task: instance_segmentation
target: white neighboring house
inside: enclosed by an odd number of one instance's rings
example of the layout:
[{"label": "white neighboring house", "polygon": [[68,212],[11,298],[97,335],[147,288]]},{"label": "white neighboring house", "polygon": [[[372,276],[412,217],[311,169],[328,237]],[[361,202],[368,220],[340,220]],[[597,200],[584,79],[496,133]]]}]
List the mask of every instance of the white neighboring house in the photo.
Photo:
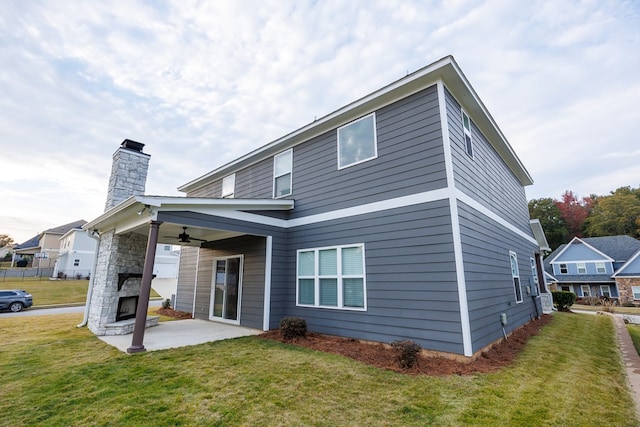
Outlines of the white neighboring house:
[{"label": "white neighboring house", "polygon": [[55,263],[52,277],[57,278],[87,278],[91,271],[95,255],[96,247],[96,240],[88,236],[85,231],[75,228],[68,231],[60,237],[60,247],[58,257]]},{"label": "white neighboring house", "polygon": [[[52,277],[57,278],[87,278],[90,274],[93,265],[96,249],[96,240],[88,236],[85,231],[78,229],[72,229],[60,237],[60,249],[58,257],[55,264]],[[156,254],[154,272],[157,278],[177,278],[180,253],[179,251],[174,251],[172,245],[158,244],[156,250]]]},{"label": "white neighboring house", "polygon": [[171,278],[173,279],[178,277],[178,270],[180,255],[180,250],[174,250],[174,246],[169,244],[158,244],[156,248],[156,254],[154,264],[154,269],[153,273],[156,278]]}]

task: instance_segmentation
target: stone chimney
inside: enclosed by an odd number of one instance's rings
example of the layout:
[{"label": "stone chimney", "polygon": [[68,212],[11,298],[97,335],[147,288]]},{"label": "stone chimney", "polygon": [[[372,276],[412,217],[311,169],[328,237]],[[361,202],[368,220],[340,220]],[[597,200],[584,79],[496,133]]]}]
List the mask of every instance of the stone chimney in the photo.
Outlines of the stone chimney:
[{"label": "stone chimney", "polygon": [[145,186],[150,155],[142,152],[144,144],[129,139],[125,139],[113,155],[112,169],[109,181],[108,192],[105,207],[105,212],[133,195],[143,195],[145,191]]}]

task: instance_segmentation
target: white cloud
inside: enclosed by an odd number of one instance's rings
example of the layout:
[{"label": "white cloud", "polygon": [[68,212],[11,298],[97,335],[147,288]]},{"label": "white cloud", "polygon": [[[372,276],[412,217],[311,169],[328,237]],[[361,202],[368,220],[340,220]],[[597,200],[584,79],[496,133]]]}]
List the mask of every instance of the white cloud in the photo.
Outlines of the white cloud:
[{"label": "white cloud", "polygon": [[[536,181],[528,195],[558,197],[566,188],[582,192],[607,191],[622,185],[633,185],[633,171],[612,153],[632,153],[636,150],[631,132],[637,122],[635,101],[640,93],[635,70],[640,69],[637,4],[625,2],[535,2],[411,1],[395,4],[384,1],[169,1],[162,3],[110,1],[0,3],[0,34],[5,47],[0,53],[0,82],[7,96],[0,98],[0,130],[3,205],[0,209],[0,232],[16,233],[16,240],[25,239],[43,229],[102,212],[112,154],[123,139],[130,138],[147,144],[144,150],[152,155],[147,186],[148,193],[176,194],[176,187],[448,54],[453,54]],[[23,218],[33,232],[15,229],[15,218]]]}]

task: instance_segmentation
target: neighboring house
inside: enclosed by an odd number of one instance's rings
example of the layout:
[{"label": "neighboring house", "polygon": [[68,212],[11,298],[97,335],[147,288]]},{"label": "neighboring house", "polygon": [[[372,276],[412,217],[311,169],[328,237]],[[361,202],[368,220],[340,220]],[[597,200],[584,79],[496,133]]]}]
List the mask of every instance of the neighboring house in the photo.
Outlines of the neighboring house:
[{"label": "neighboring house", "polygon": [[60,237],[60,248],[58,258],[56,262],[52,277],[65,279],[70,278],[86,278],[90,275],[94,260],[96,248],[96,240],[88,235],[86,232],[79,228],[73,228]]},{"label": "neighboring house", "polygon": [[180,255],[180,251],[174,249],[174,246],[169,244],[158,244],[157,247],[155,257],[153,273],[156,278],[170,278],[174,279],[178,277],[178,270]]},{"label": "neighboring house", "polygon": [[83,220],[79,220],[71,223],[51,228],[42,232],[23,243],[15,246],[13,261],[12,266],[18,261],[22,259],[28,259],[31,266],[37,268],[49,268],[54,267],[60,250],[60,237],[73,229],[79,229],[87,222]]},{"label": "neighboring house", "polygon": [[[71,229],[61,237],[60,251],[55,266],[52,277],[65,279],[89,277],[94,262],[96,249],[96,241],[80,228]],[[158,278],[177,278],[178,265],[179,259],[179,251],[174,251],[172,245],[158,244],[157,246],[154,267],[154,275]]]},{"label": "neighboring house", "polygon": [[13,249],[14,245],[9,245],[11,246],[5,246],[1,248],[0,249],[0,261],[3,261],[5,257],[8,253],[9,255],[9,256],[13,253]]},{"label": "neighboring house", "polygon": [[640,251],[640,241],[629,236],[616,236],[581,238],[576,237],[570,242],[559,247],[545,259],[545,270],[547,277],[547,281],[552,289],[574,292],[578,298],[601,297],[617,300],[622,303],[640,299],[640,262],[636,262]]},{"label": "neighboring house", "polygon": [[[157,243],[182,245],[176,309],[192,312],[194,317],[267,330],[277,328],[283,316],[301,316],[312,331],[379,342],[409,339],[430,350],[471,357],[543,312],[537,292],[545,292],[540,252],[547,247],[538,221],[530,221],[524,187],[533,183],[530,176],[451,55],[432,64],[180,187],[187,197],[142,196],[149,156],[136,141],[126,140],[115,154],[105,213],[83,227],[100,233],[101,241],[96,277],[87,311],[89,328],[97,334],[120,333],[109,329],[134,306],[138,298],[148,298],[149,276],[133,282],[139,273],[153,266],[150,248]],[[142,183],[113,198],[114,188],[124,188],[118,175],[119,170],[137,172]],[[135,331],[130,352],[143,351],[143,327]],[[144,326],[145,311],[136,315]],[[117,290],[111,283],[122,281]]]}]

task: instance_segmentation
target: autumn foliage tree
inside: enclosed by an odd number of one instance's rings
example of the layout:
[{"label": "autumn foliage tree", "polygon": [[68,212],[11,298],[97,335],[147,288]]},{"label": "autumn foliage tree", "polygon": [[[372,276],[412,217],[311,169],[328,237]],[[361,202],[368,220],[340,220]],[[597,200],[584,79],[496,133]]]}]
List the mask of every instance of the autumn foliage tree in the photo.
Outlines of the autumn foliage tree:
[{"label": "autumn foliage tree", "polygon": [[585,235],[592,236],[628,235],[635,238],[640,237],[640,188],[636,189],[628,187],[621,187],[606,196],[595,197],[592,211],[585,223]]},{"label": "autumn foliage tree", "polygon": [[10,246],[14,244],[14,241],[12,237],[11,237],[7,234],[0,234],[0,248],[7,246]]},{"label": "autumn foliage tree", "polygon": [[571,191],[568,190],[562,195],[561,200],[554,202],[560,211],[561,217],[566,222],[568,236],[567,237],[569,241],[575,237],[583,237],[584,224],[592,209],[593,203],[592,197],[584,197],[580,199]]}]

